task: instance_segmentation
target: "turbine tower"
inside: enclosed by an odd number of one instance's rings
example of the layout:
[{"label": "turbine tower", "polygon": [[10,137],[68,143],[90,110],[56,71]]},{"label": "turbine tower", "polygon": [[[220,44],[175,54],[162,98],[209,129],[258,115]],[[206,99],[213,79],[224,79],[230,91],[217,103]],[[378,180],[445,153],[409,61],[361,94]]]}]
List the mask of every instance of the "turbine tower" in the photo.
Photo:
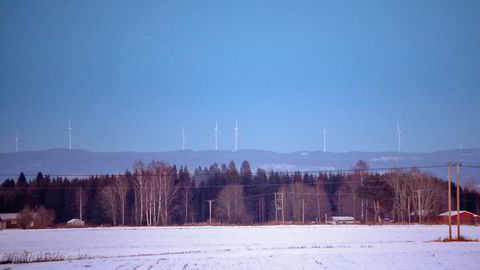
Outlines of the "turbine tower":
[{"label": "turbine tower", "polygon": [[234,129],[235,131],[235,152],[238,151],[238,122],[236,119],[236,125]]},{"label": "turbine tower", "polygon": [[18,143],[19,139],[18,134],[18,130],[16,130],[15,143],[15,152],[18,152]]},{"label": "turbine tower", "polygon": [[70,118],[68,119],[68,123],[69,139],[69,150],[73,149],[72,148],[71,132],[72,131]]},{"label": "turbine tower", "polygon": [[215,130],[214,128],[215,136],[215,150],[218,150],[218,135],[220,132],[218,128],[218,123],[216,120]]},{"label": "turbine tower", "polygon": [[401,132],[398,122],[397,124],[397,128],[398,144],[398,152],[401,152],[401,136],[402,130]]},{"label": "turbine tower", "polygon": [[185,129],[183,126],[182,131],[182,150],[185,150]]},{"label": "turbine tower", "polygon": [[324,127],[323,132],[323,152],[326,153],[326,130]]}]

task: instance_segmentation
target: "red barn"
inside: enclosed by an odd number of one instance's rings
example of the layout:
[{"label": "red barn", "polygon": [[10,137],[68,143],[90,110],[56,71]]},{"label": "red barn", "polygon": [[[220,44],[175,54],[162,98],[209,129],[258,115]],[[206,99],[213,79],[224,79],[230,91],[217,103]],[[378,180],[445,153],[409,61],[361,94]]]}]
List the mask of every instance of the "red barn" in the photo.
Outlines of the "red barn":
[{"label": "red barn", "polygon": [[[459,211],[460,221],[461,224],[480,224],[480,216],[475,214],[468,211]],[[449,212],[447,211],[435,217],[435,222],[443,224],[448,224],[448,222]],[[457,211],[453,211],[451,212],[452,220],[452,224],[456,224],[457,216]]]},{"label": "red barn", "polygon": [[19,228],[18,219],[18,213],[0,213],[0,229],[6,229],[15,228]]}]

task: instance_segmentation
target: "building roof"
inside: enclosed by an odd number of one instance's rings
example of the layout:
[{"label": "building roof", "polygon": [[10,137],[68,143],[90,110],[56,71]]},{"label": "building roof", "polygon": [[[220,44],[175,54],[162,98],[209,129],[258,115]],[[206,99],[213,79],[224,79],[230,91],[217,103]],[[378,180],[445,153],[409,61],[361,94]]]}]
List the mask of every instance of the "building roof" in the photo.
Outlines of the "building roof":
[{"label": "building roof", "polygon": [[[480,216],[475,214],[468,211],[460,210],[462,211],[459,211],[460,214],[465,213],[471,214],[472,216],[476,217],[480,217]],[[449,214],[448,210],[447,212],[442,213],[437,216],[448,216]],[[454,216],[458,215],[457,214],[457,211],[451,211],[451,215]]]},{"label": "building roof", "polygon": [[72,219],[68,221],[67,220],[67,224],[72,225],[83,225],[86,223],[82,220],[78,219],[74,218],[75,219]]},{"label": "building roof", "polygon": [[6,221],[7,220],[14,220],[18,219],[18,213],[0,213],[0,220]]}]

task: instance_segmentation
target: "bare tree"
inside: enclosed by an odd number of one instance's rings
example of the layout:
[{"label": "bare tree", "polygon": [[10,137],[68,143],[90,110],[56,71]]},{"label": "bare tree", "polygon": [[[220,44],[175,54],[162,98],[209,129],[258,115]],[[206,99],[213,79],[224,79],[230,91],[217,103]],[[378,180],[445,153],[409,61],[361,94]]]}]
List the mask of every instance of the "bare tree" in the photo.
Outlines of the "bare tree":
[{"label": "bare tree", "polygon": [[101,198],[102,206],[106,212],[112,220],[113,226],[116,226],[117,216],[117,198],[116,194],[115,189],[112,185],[108,185],[101,189]]},{"label": "bare tree", "polygon": [[[280,192],[285,194],[284,209],[285,213],[290,220],[297,222],[305,220],[314,220],[318,218],[319,209],[314,206],[318,205],[317,206],[321,207],[322,192],[319,188],[318,193],[317,197],[317,191],[314,187],[304,183],[297,181],[296,182],[288,185],[284,185],[280,188]],[[317,202],[317,198],[319,199]]]},{"label": "bare tree", "polygon": [[409,188],[409,181],[410,176],[406,173],[399,171],[393,171],[385,175],[386,178],[391,187],[393,188],[394,192],[392,215],[396,221],[403,222],[408,221],[409,211],[408,212],[409,200],[409,196],[411,196]]},{"label": "bare tree", "polygon": [[[371,209],[374,213],[374,222],[378,222],[381,221],[381,217],[387,212],[391,211],[393,204],[392,198],[394,193],[393,188],[386,181],[382,179],[380,175],[376,174],[371,174],[366,182],[356,190],[361,199],[365,200],[366,204],[366,208],[368,211],[368,205],[371,205]],[[367,216],[364,221],[368,221]]]},{"label": "bare tree", "polygon": [[31,228],[33,224],[33,211],[28,207],[25,208],[19,212],[18,217],[18,223],[20,227],[24,229]]},{"label": "bare tree", "polygon": [[40,206],[37,210],[36,214],[34,217],[34,224],[36,228],[47,228],[53,224],[55,220],[55,211],[50,209],[45,208],[44,206]]},{"label": "bare tree", "polygon": [[420,171],[415,169],[414,169],[409,172],[408,184],[410,205],[413,207],[419,222],[423,222],[426,217],[431,216],[440,212],[444,205],[441,203],[446,201],[446,197],[444,192],[442,192],[442,187],[438,181],[431,175]]},{"label": "bare tree", "polygon": [[325,191],[325,183],[319,179],[316,180],[314,187],[315,191],[315,195],[316,217],[316,221],[321,224],[321,220],[324,218],[325,214],[330,215],[330,205],[327,194]]},{"label": "bare tree", "polygon": [[75,201],[78,208],[78,217],[83,220],[83,210],[88,203],[88,198],[86,190],[85,192],[80,186],[75,192]]},{"label": "bare tree", "polygon": [[134,177],[135,193],[134,191],[135,199],[135,218],[136,224],[143,225],[144,202],[145,192],[146,194],[145,188],[145,184],[147,175],[147,171],[145,165],[142,161],[135,161],[134,166]]},{"label": "bare tree", "polygon": [[[351,189],[356,191],[359,187],[362,187],[364,183],[364,179],[367,177],[368,173],[369,167],[368,163],[362,160],[359,160],[355,165],[353,168],[354,172],[353,176],[352,177],[350,190]],[[360,204],[361,209],[360,207],[361,214],[360,212],[361,219],[364,223],[365,222],[367,213],[366,212],[366,203],[364,199],[361,199]],[[355,200],[356,199],[356,195],[351,196],[355,196]]]},{"label": "bare tree", "polygon": [[127,176],[125,175],[119,175],[115,180],[114,185],[116,194],[117,194],[119,201],[119,205],[121,217],[121,223],[123,227],[125,224],[125,219],[126,201],[128,189],[129,188]]},{"label": "bare tree", "polygon": [[151,166],[155,180],[157,190],[157,215],[156,224],[168,225],[171,219],[172,215],[177,209],[178,204],[175,201],[176,195],[179,189],[179,188],[175,182],[176,178],[175,172],[173,168],[168,165],[164,163],[159,162],[151,163]]},{"label": "bare tree", "polygon": [[229,185],[224,187],[218,196],[217,203],[218,215],[219,219],[223,221],[231,224],[235,224],[246,223],[249,219],[245,204],[243,186],[239,185]]}]

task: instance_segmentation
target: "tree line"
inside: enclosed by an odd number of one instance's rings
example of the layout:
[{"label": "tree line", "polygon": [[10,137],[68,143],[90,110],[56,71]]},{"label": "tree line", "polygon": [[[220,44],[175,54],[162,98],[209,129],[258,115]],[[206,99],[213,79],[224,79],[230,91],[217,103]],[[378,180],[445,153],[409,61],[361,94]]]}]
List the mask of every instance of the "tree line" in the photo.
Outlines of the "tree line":
[{"label": "tree line", "polygon": [[[331,216],[351,216],[362,223],[376,223],[388,219],[398,222],[428,222],[429,218],[447,210],[447,183],[431,174],[413,168],[407,171],[397,170],[381,173],[370,170],[366,162],[360,160],[349,172],[322,172],[318,173],[298,172],[277,172],[258,169],[253,173],[249,163],[245,160],[238,169],[233,161],[227,164],[214,164],[208,167],[197,167],[192,173],[186,168],[155,161],[148,163],[136,160],[131,171],[116,175],[99,175],[80,178],[54,177],[40,173],[28,181],[23,173],[16,179],[7,179],[0,185],[0,212],[18,212],[26,208],[48,212],[50,221],[60,225],[73,218],[80,218],[92,225],[135,225],[158,226],[190,224],[208,222],[210,218],[210,200],[212,207],[211,212],[213,221],[228,224],[256,224],[272,222],[324,222]],[[462,186],[461,191],[461,209],[478,213],[480,208],[480,193]]]}]

